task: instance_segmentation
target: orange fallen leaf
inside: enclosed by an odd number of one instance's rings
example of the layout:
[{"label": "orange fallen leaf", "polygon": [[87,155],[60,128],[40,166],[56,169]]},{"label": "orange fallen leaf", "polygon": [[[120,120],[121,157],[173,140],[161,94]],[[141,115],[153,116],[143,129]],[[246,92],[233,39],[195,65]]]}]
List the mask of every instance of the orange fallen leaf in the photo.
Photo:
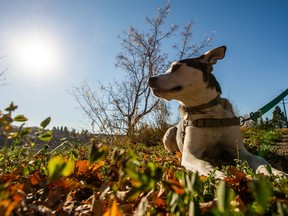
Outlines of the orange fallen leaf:
[{"label": "orange fallen leaf", "polygon": [[88,171],[89,167],[90,164],[89,164],[88,160],[78,160],[76,163],[75,167],[76,175],[82,175],[86,173]]},{"label": "orange fallen leaf", "polygon": [[98,171],[101,167],[105,165],[105,162],[101,160],[102,161],[100,161],[96,164],[92,164],[90,167],[91,171],[94,172]]},{"label": "orange fallen leaf", "polygon": [[0,215],[3,216],[8,216],[12,215],[12,211],[17,207],[18,203],[17,201],[12,201],[7,199],[5,200],[0,201]]},{"label": "orange fallen leaf", "polygon": [[247,179],[246,178],[246,174],[240,170],[233,166],[231,166],[230,168],[229,166],[228,172],[235,176],[237,178],[241,180]]},{"label": "orange fallen leaf", "polygon": [[65,188],[69,188],[70,190],[74,190],[78,189],[82,187],[82,184],[79,182],[71,178],[64,177],[62,178],[57,180],[49,184],[51,185],[48,185],[52,187],[57,186],[59,186]]},{"label": "orange fallen leaf", "polygon": [[168,179],[166,182],[169,184],[165,185],[172,189],[175,193],[180,194],[180,195],[185,193],[185,191],[183,187],[178,180],[172,179]]},{"label": "orange fallen leaf", "polygon": [[104,214],[103,216],[122,216],[122,214],[117,205],[117,202],[115,198],[112,202],[112,204],[107,210]]},{"label": "orange fallen leaf", "polygon": [[30,181],[32,185],[37,185],[42,181],[40,176],[39,173],[35,172],[37,173],[35,173],[29,176],[30,177]]},{"label": "orange fallen leaf", "polygon": [[6,182],[10,180],[16,180],[20,177],[18,175],[8,174],[3,174],[5,175],[1,175],[0,178],[0,182],[4,181],[5,182]]},{"label": "orange fallen leaf", "polygon": [[176,156],[181,159],[182,157],[182,153],[180,151],[176,151]]},{"label": "orange fallen leaf", "polygon": [[19,202],[23,200],[24,198],[24,194],[16,193],[18,194],[13,195],[12,199],[17,202]]},{"label": "orange fallen leaf", "polygon": [[207,179],[209,177],[202,175],[200,175],[200,180],[203,181]]},{"label": "orange fallen leaf", "polygon": [[16,184],[9,186],[9,192],[10,194],[14,194],[18,192],[18,191],[22,191],[24,187],[24,184]]},{"label": "orange fallen leaf", "polygon": [[155,202],[157,208],[164,209],[166,208],[166,201],[163,199],[159,197],[156,197]]}]

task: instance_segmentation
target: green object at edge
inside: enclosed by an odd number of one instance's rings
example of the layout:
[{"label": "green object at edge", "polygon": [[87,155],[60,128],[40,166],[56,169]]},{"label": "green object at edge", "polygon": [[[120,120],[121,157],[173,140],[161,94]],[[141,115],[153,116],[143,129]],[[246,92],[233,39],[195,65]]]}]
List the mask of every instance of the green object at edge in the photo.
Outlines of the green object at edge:
[{"label": "green object at edge", "polygon": [[253,113],[254,112],[250,113],[251,120],[255,121],[260,117],[271,109],[276,105],[284,98],[288,95],[288,88],[279,95],[271,101],[257,111]]}]

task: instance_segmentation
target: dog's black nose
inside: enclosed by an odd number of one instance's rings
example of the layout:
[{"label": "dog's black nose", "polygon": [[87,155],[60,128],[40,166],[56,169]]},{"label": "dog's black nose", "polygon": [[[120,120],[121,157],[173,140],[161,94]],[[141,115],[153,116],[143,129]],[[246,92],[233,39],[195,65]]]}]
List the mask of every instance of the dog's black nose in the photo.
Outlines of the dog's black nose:
[{"label": "dog's black nose", "polygon": [[156,81],[157,77],[150,77],[148,80],[148,85],[151,87],[153,87]]}]

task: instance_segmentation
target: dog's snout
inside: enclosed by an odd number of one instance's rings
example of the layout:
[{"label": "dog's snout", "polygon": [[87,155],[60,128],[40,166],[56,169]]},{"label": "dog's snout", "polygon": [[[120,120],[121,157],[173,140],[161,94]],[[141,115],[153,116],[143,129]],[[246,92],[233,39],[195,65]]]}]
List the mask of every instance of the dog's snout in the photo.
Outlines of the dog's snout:
[{"label": "dog's snout", "polygon": [[151,88],[152,87],[154,86],[157,79],[157,77],[150,77],[148,80],[148,84]]}]

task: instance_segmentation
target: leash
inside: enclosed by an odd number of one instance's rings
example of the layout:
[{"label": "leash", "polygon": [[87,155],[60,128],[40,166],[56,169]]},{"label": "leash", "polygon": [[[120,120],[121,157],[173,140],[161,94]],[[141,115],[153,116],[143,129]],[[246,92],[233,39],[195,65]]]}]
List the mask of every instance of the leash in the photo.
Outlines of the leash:
[{"label": "leash", "polygon": [[[255,112],[251,112],[249,117],[247,118],[242,117],[244,116],[229,118],[216,119],[214,118],[202,118],[193,120],[189,120],[189,118],[185,120],[183,120],[182,129],[182,142],[184,143],[185,136],[186,132],[186,127],[190,126],[199,127],[197,128],[209,127],[234,126],[238,125],[242,126],[244,125],[246,121],[252,120],[255,122],[264,114],[274,107],[276,105],[284,98],[288,95],[288,87],[287,89],[271,101],[259,109]],[[189,114],[189,112],[201,112],[202,109],[204,109],[212,107],[218,104],[220,99],[220,96],[216,97],[216,98],[205,104],[200,105],[195,107],[185,107],[185,111]]]},{"label": "leash", "polygon": [[271,101],[259,109],[255,112],[251,112],[249,117],[245,119],[244,117],[240,116],[240,126],[242,126],[244,125],[246,121],[253,120],[255,122],[256,122],[258,118],[259,118],[275,106],[288,95],[288,88],[279,95]]}]

